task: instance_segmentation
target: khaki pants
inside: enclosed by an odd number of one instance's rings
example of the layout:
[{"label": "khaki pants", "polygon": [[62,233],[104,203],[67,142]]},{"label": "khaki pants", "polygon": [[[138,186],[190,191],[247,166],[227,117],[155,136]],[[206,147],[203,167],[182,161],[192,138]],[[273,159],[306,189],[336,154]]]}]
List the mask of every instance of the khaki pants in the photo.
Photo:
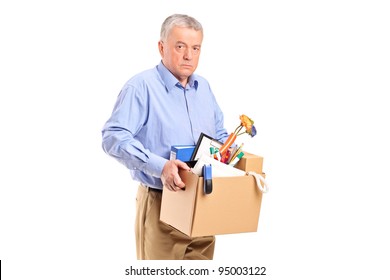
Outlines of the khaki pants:
[{"label": "khaki pants", "polygon": [[138,191],[136,205],[137,209],[135,225],[135,232],[137,251],[137,259],[142,260],[210,260],[213,258],[215,242],[215,237],[211,236],[191,238],[170,226],[164,223],[159,220],[162,194],[163,193],[154,191],[140,184]]}]

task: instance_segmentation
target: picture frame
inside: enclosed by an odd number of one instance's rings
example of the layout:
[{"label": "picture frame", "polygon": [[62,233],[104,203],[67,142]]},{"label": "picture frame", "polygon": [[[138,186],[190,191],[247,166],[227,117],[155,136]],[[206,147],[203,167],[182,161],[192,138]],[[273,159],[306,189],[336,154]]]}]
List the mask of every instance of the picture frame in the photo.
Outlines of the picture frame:
[{"label": "picture frame", "polygon": [[204,133],[201,133],[199,137],[195,148],[193,153],[191,157],[191,161],[196,161],[204,154],[210,156],[210,148],[215,148],[219,149],[223,144]]}]

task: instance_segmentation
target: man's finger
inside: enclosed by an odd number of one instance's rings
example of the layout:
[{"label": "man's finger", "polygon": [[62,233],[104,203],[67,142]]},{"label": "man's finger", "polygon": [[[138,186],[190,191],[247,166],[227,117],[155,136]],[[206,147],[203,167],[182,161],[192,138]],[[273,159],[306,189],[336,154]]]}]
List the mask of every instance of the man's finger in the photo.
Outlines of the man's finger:
[{"label": "man's finger", "polygon": [[173,184],[179,188],[184,188],[185,186],[184,182],[181,180],[180,176],[176,175],[175,177],[174,175]]}]

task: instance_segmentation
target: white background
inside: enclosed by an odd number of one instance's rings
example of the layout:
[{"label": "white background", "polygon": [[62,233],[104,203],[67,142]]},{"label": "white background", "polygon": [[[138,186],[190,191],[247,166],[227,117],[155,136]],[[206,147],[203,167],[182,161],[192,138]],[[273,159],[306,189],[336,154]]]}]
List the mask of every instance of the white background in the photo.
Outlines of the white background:
[{"label": "white background", "polygon": [[242,137],[248,151],[264,156],[264,167],[271,190],[264,196],[258,232],[252,233],[218,236],[214,261],[208,264],[193,262],[198,266],[267,266],[267,279],[389,279],[389,187],[389,124],[390,26],[389,9],[384,1],[156,1],[45,1],[2,1],[0,5],[0,120],[1,124],[0,221],[0,255],[3,279],[128,279],[123,270],[129,266],[142,267],[145,263],[136,262],[133,231],[136,185],[125,168],[101,150],[101,128],[109,116],[121,87],[132,75],[155,66],[159,61],[157,42],[162,21],[171,13],[188,13],[203,23],[205,34],[198,74],[208,79],[225,114],[226,127],[232,132],[243,112],[254,119],[259,134],[253,139]]}]

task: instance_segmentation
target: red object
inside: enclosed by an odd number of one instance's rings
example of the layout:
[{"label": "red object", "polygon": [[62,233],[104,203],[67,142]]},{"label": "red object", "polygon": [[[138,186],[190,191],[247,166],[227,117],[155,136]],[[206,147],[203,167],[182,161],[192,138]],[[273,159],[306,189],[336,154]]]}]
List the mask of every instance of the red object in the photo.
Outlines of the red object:
[{"label": "red object", "polygon": [[225,154],[222,159],[221,161],[226,164],[227,162],[228,164],[228,160],[229,158],[231,153],[230,150],[227,150],[225,153]]}]

